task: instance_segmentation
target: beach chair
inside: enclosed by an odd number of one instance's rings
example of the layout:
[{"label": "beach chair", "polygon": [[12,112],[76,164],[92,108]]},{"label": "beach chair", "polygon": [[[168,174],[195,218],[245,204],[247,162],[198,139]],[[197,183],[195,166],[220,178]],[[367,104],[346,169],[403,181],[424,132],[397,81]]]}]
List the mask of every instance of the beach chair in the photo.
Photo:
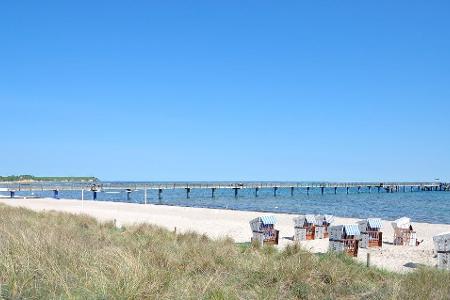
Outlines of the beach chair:
[{"label": "beach chair", "polygon": [[358,225],[354,224],[349,224],[347,225],[341,225],[331,226],[329,229],[330,234],[329,247],[330,251],[346,253],[347,254],[354,257],[357,257],[358,253],[360,233]]},{"label": "beach chair", "polygon": [[250,221],[250,226],[252,230],[253,236],[251,241],[260,244],[266,244],[277,245],[279,240],[279,230],[276,230],[275,227],[276,220],[274,216],[261,216]]},{"label": "beach chair", "polygon": [[295,231],[294,240],[300,241],[305,240],[311,240],[315,239],[317,222],[314,215],[308,214],[306,215],[301,215],[293,219],[294,221],[294,227]]},{"label": "beach chair", "polygon": [[358,222],[359,229],[361,233],[361,236],[359,246],[363,248],[382,247],[382,233],[381,231],[382,223],[381,219],[377,218],[369,218]]},{"label": "beach chair", "polygon": [[317,215],[316,218],[317,224],[323,227],[323,238],[328,238],[329,236],[328,228],[331,226],[334,221],[334,216],[332,215]]},{"label": "beach chair", "polygon": [[448,233],[444,233],[434,236],[433,239],[434,244],[438,262],[437,266],[439,269],[450,270],[450,232],[446,232]]},{"label": "beach chair", "polygon": [[394,245],[411,246],[415,246],[419,243],[417,243],[417,238],[416,233],[413,229],[410,218],[404,217],[398,219],[391,223],[392,226],[394,230],[394,238],[393,243]]}]

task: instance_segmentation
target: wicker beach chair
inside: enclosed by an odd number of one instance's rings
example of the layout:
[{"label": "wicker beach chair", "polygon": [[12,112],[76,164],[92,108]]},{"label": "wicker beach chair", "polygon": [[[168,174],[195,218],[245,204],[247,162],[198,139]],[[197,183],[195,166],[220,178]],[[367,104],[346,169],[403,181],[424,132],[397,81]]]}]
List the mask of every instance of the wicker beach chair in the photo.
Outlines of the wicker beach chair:
[{"label": "wicker beach chair", "polygon": [[382,233],[381,229],[382,227],[382,223],[381,219],[377,218],[367,218],[369,219],[357,222],[361,233],[361,239],[359,245],[361,248],[365,248],[382,247]]},{"label": "wicker beach chair", "polygon": [[274,216],[262,216],[249,221],[250,225],[253,235],[252,242],[256,242],[260,244],[268,244],[277,245],[279,240],[279,230],[275,229],[276,220]]},{"label": "wicker beach chair", "polygon": [[450,232],[446,232],[448,233],[444,233],[434,236],[433,239],[434,244],[438,262],[437,266],[439,269],[450,270]]},{"label": "wicker beach chair", "polygon": [[417,240],[416,232],[413,229],[410,218],[406,217],[403,217],[398,219],[391,223],[392,226],[394,230],[394,237],[393,244],[395,245],[410,246],[414,246],[418,245]]},{"label": "wicker beach chair", "polygon": [[295,231],[294,240],[298,241],[307,240],[311,240],[315,239],[316,235],[316,227],[318,226],[317,221],[314,215],[308,214],[306,215],[301,215],[293,219],[294,223],[294,227]]},{"label": "wicker beach chair", "polygon": [[329,229],[330,234],[329,247],[329,251],[342,252],[354,257],[357,257],[358,253],[360,233],[358,225],[354,224],[349,224],[347,225],[341,225],[331,226]]},{"label": "wicker beach chair", "polygon": [[328,238],[329,236],[329,232],[328,230],[330,226],[334,223],[334,216],[332,215],[317,215],[316,218],[317,224],[323,227],[323,238]]}]

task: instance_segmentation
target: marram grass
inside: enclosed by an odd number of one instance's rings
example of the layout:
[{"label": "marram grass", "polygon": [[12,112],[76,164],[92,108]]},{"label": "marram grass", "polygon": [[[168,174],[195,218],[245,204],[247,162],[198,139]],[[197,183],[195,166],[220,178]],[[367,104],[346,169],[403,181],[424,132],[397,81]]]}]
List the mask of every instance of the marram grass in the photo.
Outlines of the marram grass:
[{"label": "marram grass", "polygon": [[429,268],[424,268],[405,275],[391,273],[374,268],[367,268],[342,255],[327,254],[319,256],[308,253],[294,246],[278,251],[270,247],[259,249],[246,245],[237,245],[230,239],[211,240],[205,236],[194,233],[178,234],[151,225],[142,225],[118,229],[111,223],[98,223],[91,217],[52,212],[38,213],[25,209],[13,208],[1,205],[0,210],[0,296],[5,299],[448,299],[450,295],[450,273]]}]

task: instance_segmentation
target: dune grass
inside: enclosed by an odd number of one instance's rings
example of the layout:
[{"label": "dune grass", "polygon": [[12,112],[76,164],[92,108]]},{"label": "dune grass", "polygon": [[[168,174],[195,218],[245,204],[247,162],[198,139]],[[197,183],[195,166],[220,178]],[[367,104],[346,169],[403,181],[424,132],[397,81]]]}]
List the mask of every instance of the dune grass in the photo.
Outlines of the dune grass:
[{"label": "dune grass", "polygon": [[91,217],[52,212],[38,213],[25,209],[12,208],[0,205],[0,282],[1,297],[11,299],[240,299],[448,299],[450,294],[450,273],[426,268],[404,275],[391,273],[374,268],[367,268],[348,257],[334,254],[314,255],[292,246],[280,252],[268,246],[260,249],[247,245],[237,245],[230,239],[210,240],[205,236],[193,233],[177,234],[154,226],[146,225],[118,228],[112,223],[98,223]]}]

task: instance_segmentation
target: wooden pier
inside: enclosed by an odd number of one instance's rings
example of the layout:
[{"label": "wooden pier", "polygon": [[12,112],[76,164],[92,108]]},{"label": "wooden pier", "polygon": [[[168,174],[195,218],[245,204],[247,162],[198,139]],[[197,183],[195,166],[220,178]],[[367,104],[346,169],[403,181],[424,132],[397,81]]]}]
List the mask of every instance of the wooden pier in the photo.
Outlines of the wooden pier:
[{"label": "wooden pier", "polygon": [[106,192],[121,191],[126,192],[128,201],[132,192],[140,191],[144,191],[144,197],[146,202],[148,190],[156,190],[158,194],[158,198],[161,199],[164,190],[185,190],[186,197],[190,199],[190,194],[193,189],[209,189],[211,192],[211,197],[214,198],[217,190],[224,189],[230,189],[234,191],[234,196],[238,198],[240,190],[246,189],[250,189],[254,190],[254,196],[258,197],[260,189],[271,189],[275,198],[278,194],[280,189],[288,189],[291,196],[294,196],[296,190],[303,189],[308,194],[313,190],[319,190],[322,195],[327,191],[337,194],[338,190],[344,190],[348,195],[352,189],[359,193],[365,188],[368,193],[375,192],[385,192],[389,193],[400,192],[427,191],[450,191],[450,184],[441,182],[347,182],[336,183],[328,182],[307,183],[303,182],[210,182],[206,183],[198,182],[182,183],[178,182],[174,183],[127,183],[123,182],[75,183],[52,183],[48,182],[20,183],[11,182],[9,183],[0,183],[0,192],[9,192],[11,197],[14,197],[16,192],[53,191],[55,198],[58,198],[60,191],[81,191],[84,198],[84,192],[92,192],[95,201],[98,192]]}]

